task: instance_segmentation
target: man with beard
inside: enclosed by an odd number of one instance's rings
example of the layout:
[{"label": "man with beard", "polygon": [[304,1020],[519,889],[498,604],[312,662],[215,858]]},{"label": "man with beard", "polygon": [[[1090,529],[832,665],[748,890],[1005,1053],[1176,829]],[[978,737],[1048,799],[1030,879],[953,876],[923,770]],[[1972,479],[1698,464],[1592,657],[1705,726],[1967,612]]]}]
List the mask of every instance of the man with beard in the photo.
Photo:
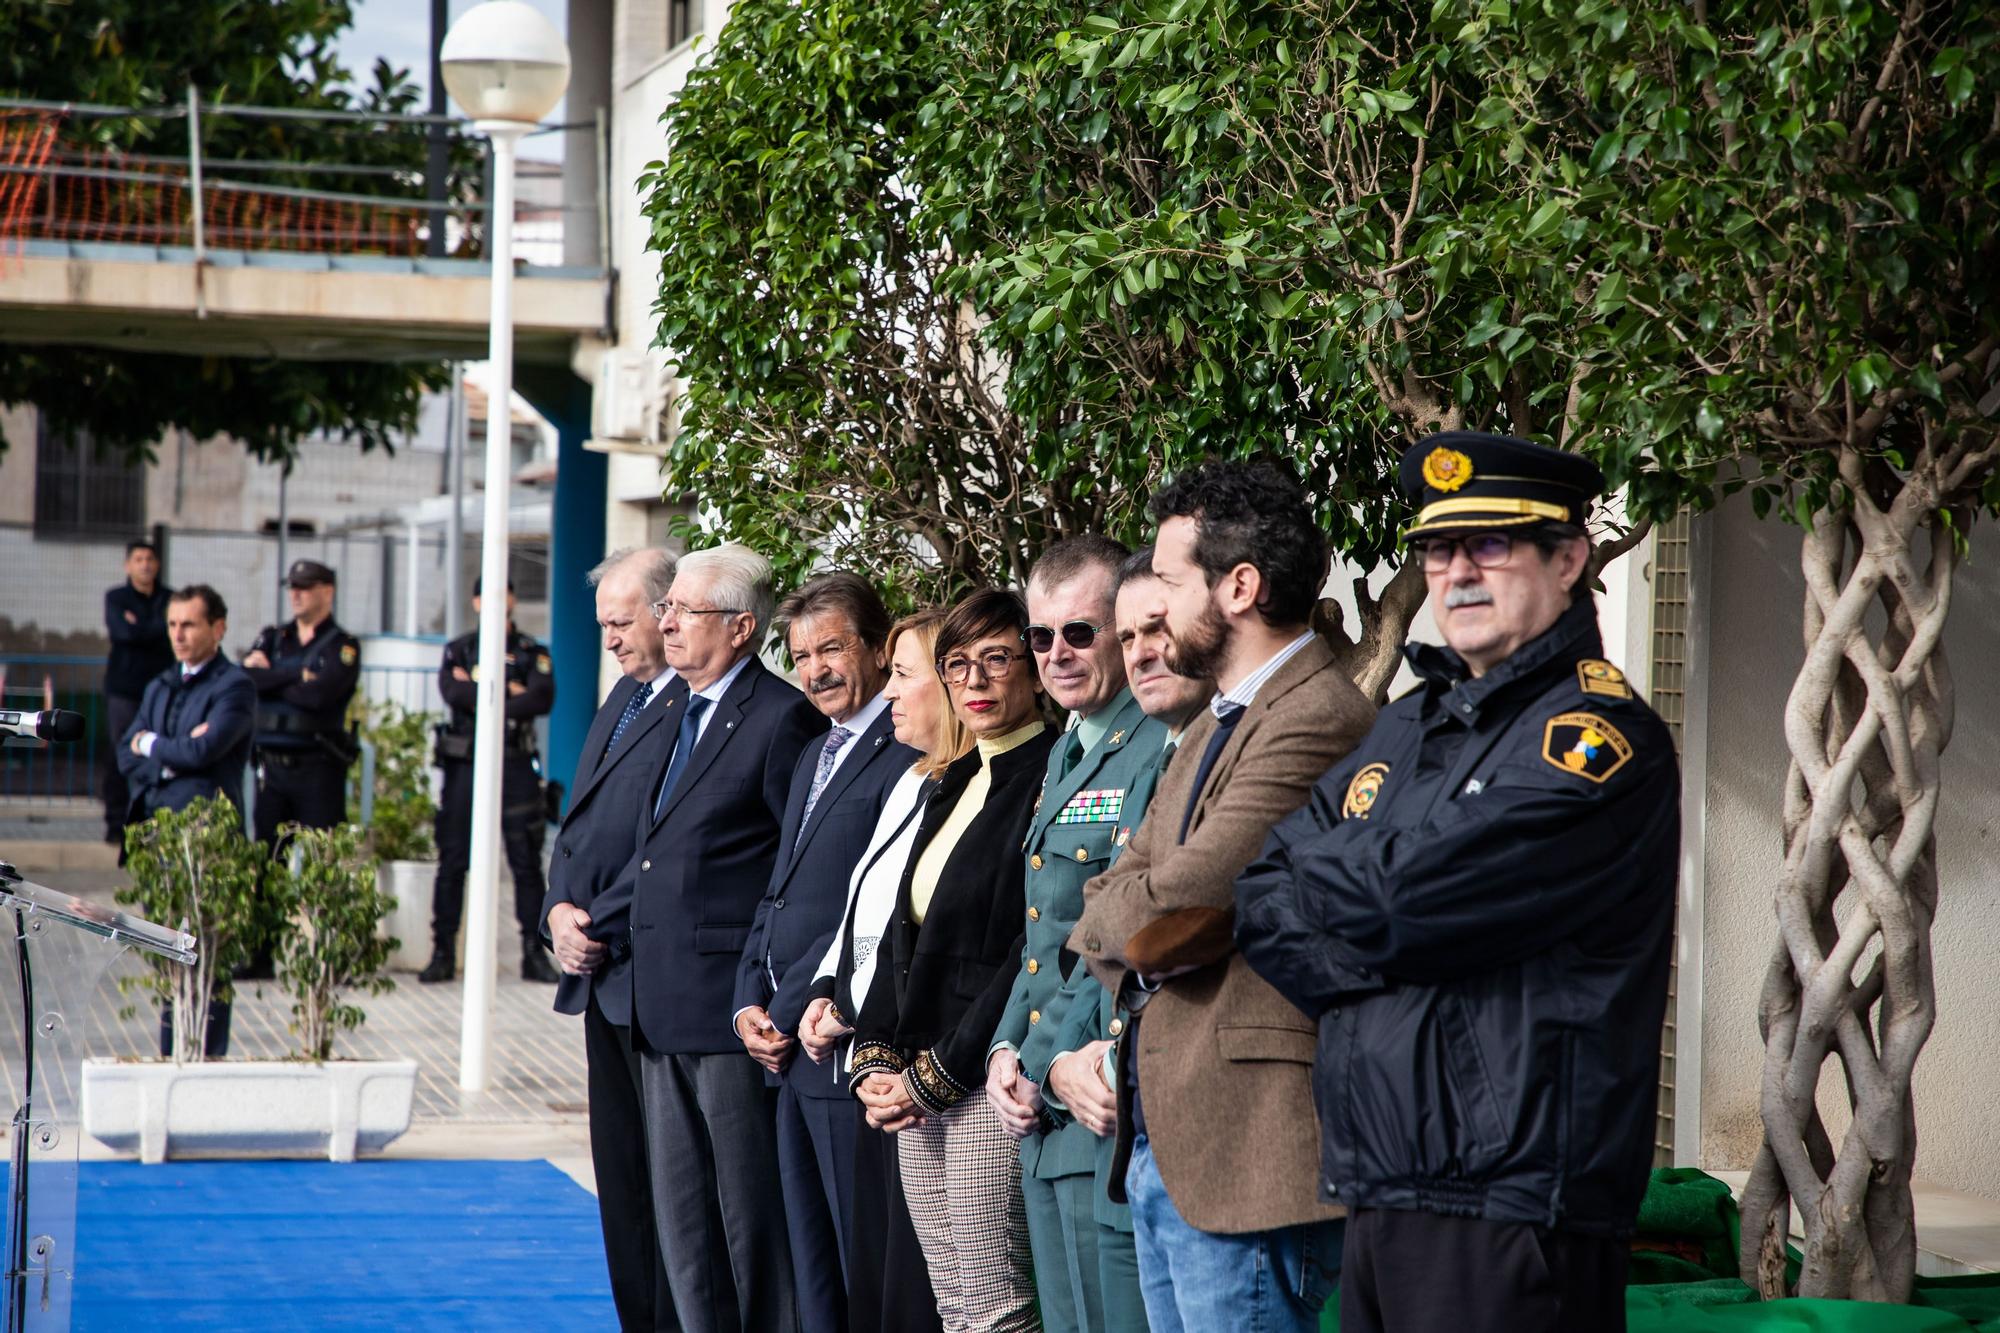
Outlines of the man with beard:
[{"label": "man with beard", "polygon": [[863,1112],[836,1066],[796,1059],[796,1041],[816,969],[843,921],[850,876],[873,836],[888,792],[919,756],[897,742],[883,690],[888,678],[884,651],[892,619],[876,590],[859,576],[841,570],[812,578],[781,602],[774,617],[811,704],[834,723],[823,739],[807,745],[793,772],[777,860],[740,961],[734,999],[735,1033],[777,1092],[777,1154],[801,1328],[829,1333],[846,1328],[847,1226],[855,1188],[854,1150]]},{"label": "man with beard", "polygon": [[1166,486],[1150,505],[1160,527],[1152,566],[1158,578],[1152,610],[1167,626],[1169,666],[1182,675],[1213,678],[1219,692],[1184,734],[1181,753],[1161,779],[1147,816],[1115,865],[1085,887],[1085,911],[1069,941],[1122,1006],[1117,1135],[1110,1181],[1114,1199],[1131,1203],[1146,1312],[1154,1333],[1234,1327],[1314,1330],[1338,1272],[1340,1210],[1317,1196],[1317,1133],[1310,1083],[1317,1025],[1249,968],[1232,941],[1234,879],[1259,851],[1272,825],[1304,802],[1314,782],[1365,734],[1375,712],[1307,624],[1327,569],[1326,547],[1294,478],[1273,461],[1205,463]]}]

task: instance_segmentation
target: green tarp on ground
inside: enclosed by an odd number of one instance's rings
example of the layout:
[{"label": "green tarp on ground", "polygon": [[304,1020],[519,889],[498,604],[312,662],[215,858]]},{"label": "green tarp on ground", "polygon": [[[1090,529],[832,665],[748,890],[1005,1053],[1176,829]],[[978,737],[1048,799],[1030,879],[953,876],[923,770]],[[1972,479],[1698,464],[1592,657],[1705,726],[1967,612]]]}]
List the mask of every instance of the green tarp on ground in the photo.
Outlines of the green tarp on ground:
[{"label": "green tarp on ground", "polygon": [[[1740,1228],[1736,1206],[1726,1183],[1687,1167],[1656,1170],[1641,1208],[1627,1304],[1629,1333],[1897,1333],[2000,1333],[2000,1274],[1918,1280],[1912,1304],[1903,1306],[1820,1300],[1758,1301],[1754,1291],[1734,1276]],[[1337,1301],[1322,1323],[1325,1330],[1338,1330]]]}]

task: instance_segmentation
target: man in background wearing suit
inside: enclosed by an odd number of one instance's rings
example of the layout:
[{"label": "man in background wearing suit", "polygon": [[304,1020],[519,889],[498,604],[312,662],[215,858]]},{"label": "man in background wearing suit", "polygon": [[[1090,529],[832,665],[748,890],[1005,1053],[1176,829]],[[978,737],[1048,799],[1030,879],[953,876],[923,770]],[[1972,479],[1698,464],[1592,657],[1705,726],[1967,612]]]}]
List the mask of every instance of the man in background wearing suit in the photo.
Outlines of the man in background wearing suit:
[{"label": "man in background wearing suit", "polygon": [[172,594],[165,609],[165,625],[176,663],[152,678],[116,749],[117,764],[131,794],[127,818],[141,821],[160,809],[181,810],[196,799],[222,795],[240,809],[257,703],[256,691],[248,675],[219,651],[226,632],[226,607],[220,595],[208,585],[194,585]]},{"label": "man in background wearing suit", "polygon": [[677,1313],[691,1333],[792,1333],[797,1319],[775,1137],[775,1096],[731,1027],[737,971],[759,905],[777,864],[793,778],[803,752],[827,732],[827,720],[800,692],[765,668],[756,655],[774,611],[771,567],[761,555],[734,543],[687,554],[659,611],[666,658],[687,690],[666,700],[672,747],[647,783],[638,847],[610,892],[629,899],[632,962],[621,982],[632,1008],[657,1227]]},{"label": "man in background wearing suit", "polygon": [[649,604],[665,597],[675,575],[675,558],[663,550],[618,551],[591,570],[599,628],[623,675],[598,710],[578,761],[569,802],[552,855],[542,917],[563,976],[553,1005],[558,1012],[584,1015],[592,1158],[614,1303],[626,1332],[678,1329],[660,1253],[646,1160],[638,1059],[632,1041],[629,985],[605,984],[629,968],[628,920],[616,899],[600,900],[632,857],[647,787],[674,729],[660,726],[667,696],[678,690]]},{"label": "man in background wearing suit", "polygon": [[884,689],[890,616],[879,595],[868,582],[844,570],[814,577],[780,603],[775,617],[809,701],[834,724],[821,743],[806,746],[792,775],[776,865],[739,964],[732,1017],[737,1035],[777,1089],[777,1151],[800,1324],[815,1333],[847,1329],[845,1285],[847,1230],[855,1183],[854,1148],[862,1111],[835,1067],[797,1058],[793,1033],[800,1027],[816,968],[843,921],[848,883],[876,828],[886,794],[920,756],[895,741]]},{"label": "man in background wearing suit", "polygon": [[1233,942],[1234,879],[1260,850],[1273,823],[1303,803],[1316,780],[1366,733],[1375,712],[1307,624],[1328,568],[1324,539],[1293,477],[1273,461],[1206,463],[1177,479],[1154,497],[1156,609],[1167,625],[1170,667],[1183,675],[1214,678],[1218,693],[1188,729],[1178,758],[1160,780],[1149,813],[1116,865],[1084,887],[1085,909],[1070,942],[1124,1007],[1117,1146],[1111,1185],[1131,1203],[1147,1315],[1154,1333],[1234,1327],[1254,1308],[1263,1327],[1313,1333],[1338,1273],[1341,1213],[1319,1199],[1317,1123],[1310,1083],[1317,1025],[1250,969]]}]

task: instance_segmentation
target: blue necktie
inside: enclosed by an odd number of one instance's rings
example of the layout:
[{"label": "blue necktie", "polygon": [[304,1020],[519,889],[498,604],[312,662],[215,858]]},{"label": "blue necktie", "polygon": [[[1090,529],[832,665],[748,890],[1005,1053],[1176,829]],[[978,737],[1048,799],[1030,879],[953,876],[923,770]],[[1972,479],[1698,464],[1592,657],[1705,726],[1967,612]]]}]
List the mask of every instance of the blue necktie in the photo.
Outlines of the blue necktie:
[{"label": "blue necktie", "polygon": [[699,735],[699,720],[711,703],[709,699],[696,694],[689,694],[686,710],[679,725],[674,749],[655,804],[653,818],[657,821],[683,773]]},{"label": "blue necktie", "polygon": [[631,724],[647,706],[654,692],[650,683],[640,686],[623,708],[605,748],[604,755],[608,756]]},{"label": "blue necktie", "polygon": [[1246,705],[1226,701],[1222,704],[1217,726],[1202,755],[1193,784],[1177,841],[1184,842],[1196,808],[1206,782],[1220,753],[1246,709]]}]

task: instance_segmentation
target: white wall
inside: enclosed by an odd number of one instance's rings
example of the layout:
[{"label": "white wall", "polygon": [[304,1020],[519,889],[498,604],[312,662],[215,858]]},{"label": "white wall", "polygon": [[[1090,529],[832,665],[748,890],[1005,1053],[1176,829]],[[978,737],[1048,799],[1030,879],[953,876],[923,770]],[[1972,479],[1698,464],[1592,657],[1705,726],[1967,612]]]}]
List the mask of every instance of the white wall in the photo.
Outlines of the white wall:
[{"label": "white wall", "polygon": [[[1713,545],[1708,686],[1707,773],[1689,799],[1705,800],[1708,837],[1705,855],[1701,1166],[1711,1169],[1747,1168],[1761,1140],[1757,1101],[1762,1052],[1756,1025],[1756,997],[1777,936],[1771,901],[1782,858],[1780,810],[1788,754],[1782,737],[1782,711],[1801,652],[1800,532],[1776,521],[1757,523],[1740,497],[1705,522]],[[1938,1025],[1915,1073],[1921,1179],[2000,1200],[2000,1153],[1993,1149],[1994,1104],[2000,1097],[2000,855],[2000,810],[1993,759],[2000,751],[2000,697],[1988,686],[2000,655],[2000,538],[1990,526],[1975,530],[1971,561],[1959,575],[1945,645],[1959,685],[1956,729],[1942,763],[1943,797],[1936,827],[1942,883],[1933,937],[1938,1000]],[[1821,1084],[1820,1107],[1837,1144],[1849,1120],[1836,1062],[1829,1064]]]}]

